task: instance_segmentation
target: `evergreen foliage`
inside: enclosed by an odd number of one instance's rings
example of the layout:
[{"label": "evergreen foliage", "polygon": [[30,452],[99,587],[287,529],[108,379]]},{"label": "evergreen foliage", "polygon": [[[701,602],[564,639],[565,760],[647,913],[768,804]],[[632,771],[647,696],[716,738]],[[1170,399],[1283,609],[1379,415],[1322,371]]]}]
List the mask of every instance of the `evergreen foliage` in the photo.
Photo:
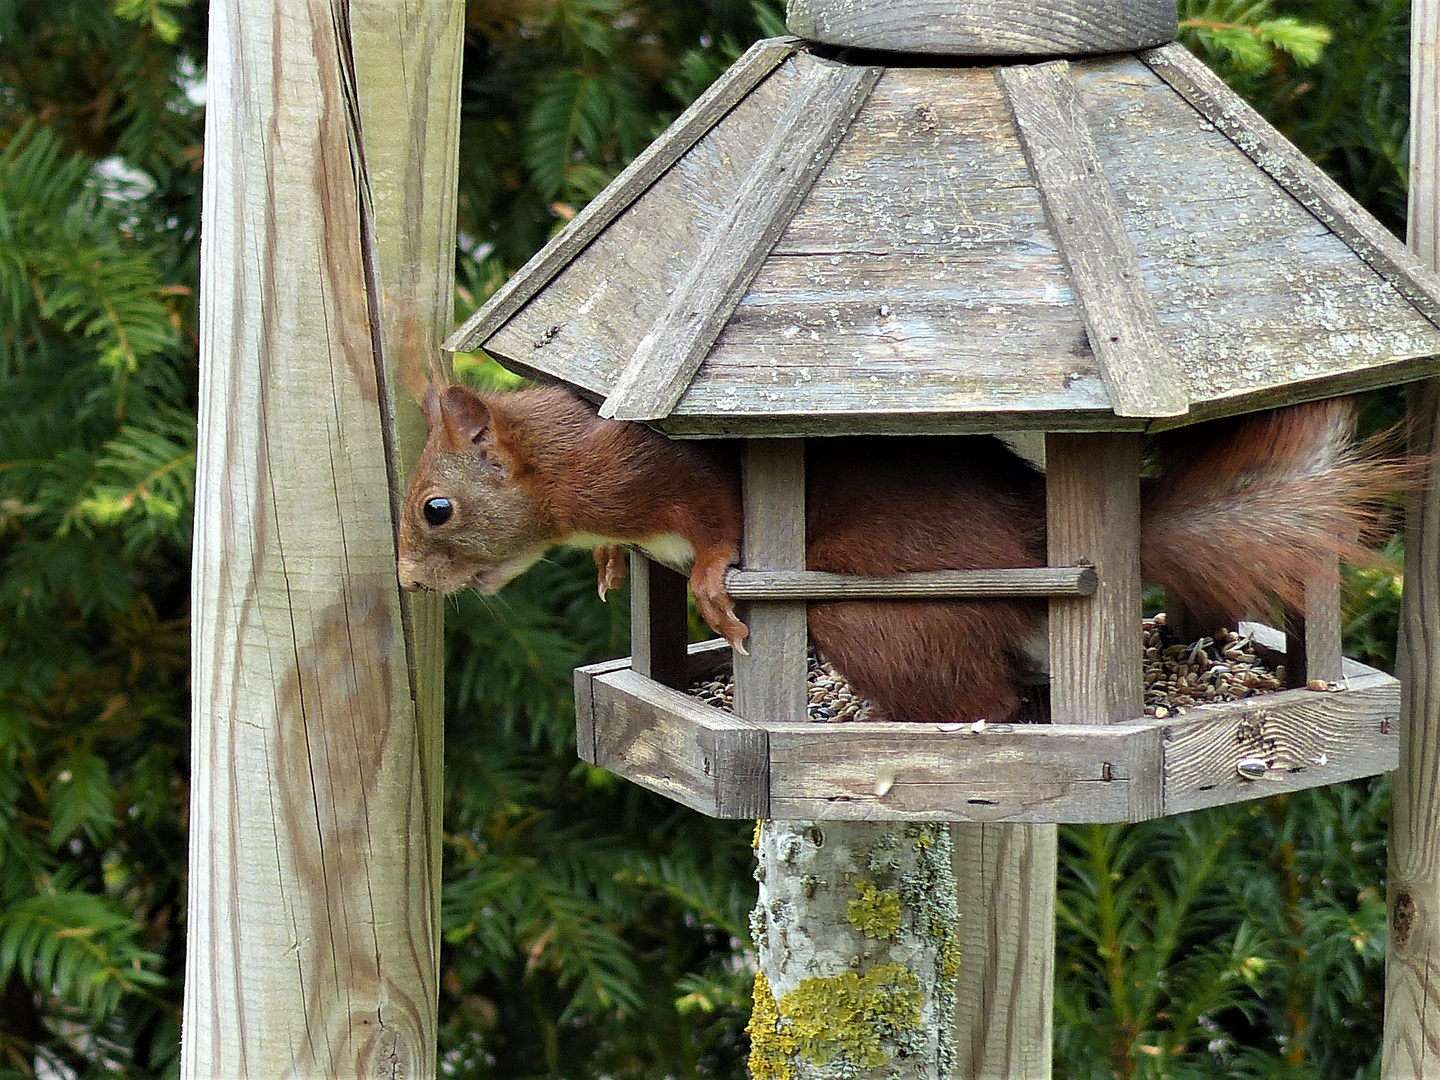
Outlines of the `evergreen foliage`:
[{"label": "evergreen foliage", "polygon": [[[174,1073],[178,1040],[188,785],[188,550],[193,491],[200,112],[188,94],[203,67],[205,10],[190,0],[0,0],[0,1075],[151,1077]],[[753,895],[749,825],[707,821],[574,758],[571,667],[627,651],[624,596],[599,603],[588,557],[563,552],[489,600],[464,595],[449,610],[441,1053],[446,1076],[741,1077],[750,993],[747,914]],[[1138,827],[1064,829],[1057,1018],[1057,1076],[1374,1076],[1381,994],[1385,784],[1352,784]],[[461,310],[481,301],[756,37],[783,31],[773,0],[473,0],[468,4],[461,179]],[[1405,7],[1391,0],[1181,0],[1185,39],[1393,227],[1404,217]],[[1374,567],[1352,574],[1346,632],[1372,662],[1392,651],[1398,579]],[[503,378],[479,355],[460,364],[470,379]]]}]

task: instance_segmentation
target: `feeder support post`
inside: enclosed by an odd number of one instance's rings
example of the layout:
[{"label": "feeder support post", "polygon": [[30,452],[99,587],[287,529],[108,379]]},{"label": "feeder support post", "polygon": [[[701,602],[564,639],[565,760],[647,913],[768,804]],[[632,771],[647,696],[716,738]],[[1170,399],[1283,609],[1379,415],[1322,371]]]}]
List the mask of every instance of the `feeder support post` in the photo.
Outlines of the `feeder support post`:
[{"label": "feeder support post", "polygon": [[436,1070],[442,765],[440,601],[401,593],[396,572],[396,514],[425,427],[413,399],[452,314],[462,8],[458,0],[316,0],[305,6],[217,0],[210,13],[201,285],[201,376],[193,580],[193,710],[188,923],[181,1076],[433,1076]]}]

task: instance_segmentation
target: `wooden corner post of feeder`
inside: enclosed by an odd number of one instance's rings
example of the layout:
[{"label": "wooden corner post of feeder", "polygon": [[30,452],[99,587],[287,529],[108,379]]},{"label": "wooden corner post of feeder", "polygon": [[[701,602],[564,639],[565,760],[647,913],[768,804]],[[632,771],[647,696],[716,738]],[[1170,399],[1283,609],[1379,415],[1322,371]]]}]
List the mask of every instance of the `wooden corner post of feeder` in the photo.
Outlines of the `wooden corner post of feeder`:
[{"label": "wooden corner post of feeder", "polygon": [[201,284],[201,377],[193,593],[193,737],[188,912],[181,1073],[194,1078],[258,1076],[434,1076],[436,1067],[441,781],[441,606],[435,599],[400,593],[395,567],[397,510],[406,472],[417,455],[425,427],[407,389],[423,385],[423,357],[435,354],[452,303],[462,4],[448,0],[281,5],[225,0],[211,5]]},{"label": "wooden corner post of feeder", "polygon": [[[993,0],[789,0],[791,37],[758,42],[446,343],[485,350],[517,372],[561,381],[602,403],[601,415],[648,423],[672,437],[740,440],[745,519],[741,564],[726,579],[752,630],[748,656],[732,657],[722,641],[685,646],[681,579],[636,557],[635,656],[576,671],[577,737],[582,757],[709,815],[760,818],[753,1071],[762,1076],[838,1076],[883,1063],[891,1076],[1049,1077],[1056,823],[1134,821],[1386,772],[1398,761],[1398,682],[1340,656],[1334,576],[1314,584],[1302,615],[1281,631],[1255,628],[1302,673],[1340,681],[1325,693],[1299,688],[1157,718],[1143,703],[1139,553],[1140,443],[1145,433],[1423,378],[1440,369],[1440,281],[1180,45],[1169,0],[1071,0],[1046,6]],[[1043,434],[1049,566],[853,577],[805,569],[805,439],[837,435],[974,435]],[[806,721],[805,605],[810,599],[1048,597],[1049,723],[815,723]],[[685,685],[734,661],[735,710],[704,705]],[[884,1016],[876,1029],[831,1024],[813,1008],[823,998]]]}]

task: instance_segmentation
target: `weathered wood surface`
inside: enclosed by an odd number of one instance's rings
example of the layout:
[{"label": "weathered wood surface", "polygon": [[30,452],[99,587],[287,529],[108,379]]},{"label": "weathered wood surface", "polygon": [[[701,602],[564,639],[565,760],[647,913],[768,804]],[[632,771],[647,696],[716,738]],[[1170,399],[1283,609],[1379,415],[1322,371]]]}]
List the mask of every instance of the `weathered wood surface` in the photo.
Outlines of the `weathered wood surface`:
[{"label": "weathered wood surface", "polygon": [[1063,255],[1085,320],[1087,335],[1117,416],[1178,416],[1188,411],[1187,387],[1157,324],[1154,306],[1141,273],[1138,258],[1125,229],[1065,61],[997,68],[995,73],[1007,97],[1026,157],[1045,204],[1048,223]]},{"label": "weathered wood surface", "polygon": [[[1388,918],[1384,1020],[1381,1076],[1386,1080],[1431,1076],[1440,1071],[1440,980],[1434,975],[1440,962],[1440,639],[1440,470],[1433,465],[1440,450],[1440,380],[1431,380],[1410,388],[1410,452],[1431,463],[1425,486],[1409,492],[1406,533],[1406,570],[1397,665],[1402,682],[1400,759],[1393,780],[1386,881]],[[1440,6],[1433,0],[1423,0],[1413,8],[1412,79],[1412,122],[1416,143],[1411,152],[1423,162],[1418,173],[1412,156],[1411,245],[1431,262],[1440,254],[1440,207],[1436,207],[1440,159],[1435,122],[1440,115],[1436,54],[1440,43]]]},{"label": "weathered wood surface", "polygon": [[[1387,871],[1388,930],[1381,1077],[1391,1080],[1440,1074],[1440,901],[1440,467],[1440,381],[1433,380],[1411,387],[1408,408],[1410,454],[1429,464],[1425,484],[1415,486],[1407,496],[1405,578],[1397,668],[1402,682],[1400,763],[1393,779]],[[1410,157],[1408,247],[1423,265],[1440,269],[1440,0],[1416,0],[1411,9]]]},{"label": "weathered wood surface", "polygon": [[[1115,417],[1071,282],[992,68],[888,68],[773,247],[663,428],[673,434],[794,436],[824,431],[1135,430],[1144,424]],[[1440,331],[1397,290],[1409,278],[1377,272],[1148,66],[1126,55],[1072,62],[1075,91],[1164,340],[1179,366],[1191,421],[1413,379],[1440,367]],[[516,370],[548,372],[601,398],[664,312],[757,160],[775,120],[800,95],[807,56],[796,55],[778,66],[553,278],[540,301],[526,305],[489,338],[486,347]]]},{"label": "weathered wood surface", "polygon": [[[1399,685],[1391,676],[1375,672],[1348,680],[1344,691],[1288,690],[1235,702],[1198,707],[1163,725],[1164,772],[1163,811],[1167,815],[1387,772],[1399,759]],[[1239,767],[1242,760],[1250,766],[1263,765],[1263,774],[1248,779]]]},{"label": "weathered wood surface", "polygon": [[[1127,428],[1113,413],[1076,296],[993,68],[888,68],[734,309],[663,428],[678,435],[802,435],[822,431],[992,431],[1043,425],[1052,432]],[[1396,289],[1411,278],[1369,265],[1148,66],[1131,55],[1071,62],[1077,98],[1165,344],[1178,364],[1193,420],[1388,384],[1436,370],[1440,331]],[[775,69],[546,285],[543,302],[528,304],[494,333],[486,347],[517,370],[547,372],[602,397],[666,309],[762,152],[766,134],[801,92],[806,56],[796,55]]]},{"label": "weathered wood surface", "polygon": [[[753,805],[759,768],[748,754],[763,754],[768,781],[763,801],[772,817],[789,819],[999,822],[1106,822],[1135,821],[1367,776],[1393,769],[1398,756],[1399,683],[1389,676],[1347,660],[1347,674],[1336,691],[1293,690],[1193,708],[1165,719],[1141,718],[1119,723],[1026,724],[884,722],[818,723],[757,720],[749,723],[633,674],[623,659],[577,671],[577,714],[598,733],[581,735],[581,745],[643,747],[598,763],[654,791],[684,790],[690,805],[721,817],[720,804]],[[715,745],[739,739],[745,747],[737,792],[717,769]],[[1240,762],[1265,765],[1254,780],[1241,775]],[[756,732],[765,737],[765,750],[755,749]]]},{"label": "weathered wood surface", "polygon": [[775,817],[853,820],[891,819],[983,822],[1118,821],[1130,818],[1136,764],[1158,760],[1158,731],[1139,736],[1134,730],[1091,725],[949,724],[894,722],[859,724],[768,724],[771,770],[771,809]]},{"label": "weathered wood surface", "polygon": [[890,69],[886,71],[723,331],[666,428],[691,430],[703,415],[746,424],[779,414],[822,413],[828,420],[883,412],[893,423],[921,424],[925,415],[976,409],[989,414],[1028,409],[1072,412],[1094,424],[1110,417],[1109,404],[1070,286],[1001,93],[989,69]]},{"label": "weathered wood surface", "polygon": [[983,56],[1027,56],[1124,52],[1172,41],[1178,30],[1175,6],[1162,0],[1066,0],[1039,5],[1020,0],[786,0],[787,28],[801,37],[837,46],[914,53]]},{"label": "weathered wood surface", "polygon": [[[803,570],[805,565],[805,466],[803,440],[747,440],[742,451],[742,491],[744,518],[741,565],[743,569]],[[806,713],[807,618],[805,602],[795,600],[751,601],[738,606],[739,615],[750,626],[749,655],[735,656],[735,706],[737,714],[753,719],[805,721]]]},{"label": "weathered wood surface", "polygon": [[957,1001],[968,1005],[955,1011],[956,1080],[1051,1080],[1050,999],[1054,982],[1053,906],[1056,884],[1057,830],[1052,826],[1019,826],[999,824],[957,824],[952,827],[953,865],[960,911],[960,969],[956,990]]},{"label": "weathered wood surface", "polygon": [[[711,122],[687,150],[644,187],[622,193],[629,204],[611,206],[613,221],[595,223],[602,231],[567,254],[556,252],[550,283],[480,343],[518,372],[550,374],[603,397],[640,341],[668,305],[670,293],[692,268],[704,243],[738,193],[765,146],[764,133],[803,85],[803,68],[792,59],[774,66],[724,115],[724,122]],[[606,198],[604,191],[589,206]]]},{"label": "weathered wood surface", "polygon": [[[573,673],[576,710],[577,757],[591,764],[596,764],[595,747],[595,731],[596,717],[592,683],[597,677],[633,667],[633,657],[625,657],[576,668]],[[686,659],[686,684],[708,678],[732,664],[731,650],[725,640],[717,638],[688,645]]]},{"label": "weathered wood surface", "polygon": [[622,213],[796,49],[798,42],[788,37],[758,41],[718,79],[559,233],[443,343],[446,350],[466,351],[480,347],[488,337],[561,272]]},{"label": "weathered wood surface", "polygon": [[1440,284],[1433,267],[1405,247],[1323,170],[1286,139],[1184,46],[1171,45],[1144,54],[1143,61],[1293,196],[1436,324],[1440,327]]},{"label": "weathered wood surface", "polygon": [[735,599],[857,599],[898,598],[929,599],[1068,595],[1085,596],[1094,593],[1097,581],[1094,567],[1078,566],[985,570],[909,572],[887,576],[865,577],[818,571],[771,571],[731,570],[726,577],[726,588]]},{"label": "weathered wood surface", "polygon": [[357,4],[290,10],[241,1],[211,7],[201,287],[201,396],[193,591],[193,733],[188,934],[181,1064],[183,1076],[434,1074],[436,1039],[441,742],[438,603],[400,595],[395,569],[395,505],[422,426],[388,359],[404,351],[433,349],[451,302],[459,64],[463,6],[456,3]]},{"label": "weathered wood surface", "polygon": [[[1312,680],[1337,680],[1343,676],[1341,586],[1338,561],[1328,568],[1329,572],[1306,581],[1304,613],[1287,612],[1284,629],[1286,638],[1285,657],[1285,684],[1292,688],[1305,686]],[[1192,640],[1181,635],[1181,640]]]},{"label": "weathered wood surface", "polygon": [[1095,595],[1085,598],[1052,598],[1049,613],[1049,667],[1051,678],[1051,715],[1054,722],[1115,722],[1138,716],[1143,712],[1143,688],[1141,634],[1139,436],[1123,435],[1049,435],[1046,448],[1047,530],[1048,562],[1055,566],[1085,562],[1095,567],[1100,585]]},{"label": "weathered wood surface", "polygon": [[702,813],[721,818],[769,817],[768,735],[763,728],[734,715],[701,704],[691,695],[646,680],[626,668],[594,677],[588,690],[595,714],[594,763]]},{"label": "weathered wood surface", "polygon": [[[1208,119],[1136,59],[1126,58],[1109,63],[1082,61],[1073,65],[1076,84],[1161,321],[1189,382],[1194,419],[1397,382],[1433,366],[1432,356],[1440,343],[1429,320],[1377,272]],[[1222,85],[1220,89],[1236,110],[1249,108]]]},{"label": "weathered wood surface", "polygon": [[875,85],[883,69],[836,64],[802,54],[793,60],[804,81],[766,134],[764,147],[732,202],[726,208],[654,324],[647,331],[619,373],[599,412],[602,417],[626,420],[656,420],[667,416],[689,385],[697,369],[794,212]]},{"label": "weathered wood surface", "polygon": [[639,674],[668,686],[682,688],[688,683],[687,656],[688,630],[687,581],[685,576],[647,558],[643,553],[632,551],[629,559],[632,667]]}]

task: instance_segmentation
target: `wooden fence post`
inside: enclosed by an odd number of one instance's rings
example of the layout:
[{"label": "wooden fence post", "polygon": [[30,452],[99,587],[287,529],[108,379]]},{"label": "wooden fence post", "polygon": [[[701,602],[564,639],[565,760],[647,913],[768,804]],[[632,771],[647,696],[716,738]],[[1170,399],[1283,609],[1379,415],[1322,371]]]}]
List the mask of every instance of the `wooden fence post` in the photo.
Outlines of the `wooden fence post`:
[{"label": "wooden fence post", "polygon": [[192,596],[194,705],[189,905],[182,1072],[187,1077],[270,1075],[426,1076],[435,1074],[441,759],[440,605],[400,594],[395,571],[395,506],[423,427],[408,393],[451,319],[460,42],[464,6],[455,0],[264,5],[248,0],[217,0],[211,10],[202,256],[200,441]]},{"label": "wooden fence post", "polygon": [[[1402,685],[1400,766],[1394,774],[1387,879],[1388,928],[1382,1076],[1390,1080],[1440,1075],[1440,982],[1433,975],[1440,958],[1440,778],[1440,566],[1440,470],[1433,465],[1440,414],[1440,379],[1415,384],[1410,391],[1411,453],[1432,459],[1425,485],[1409,493],[1399,669]],[[1440,64],[1440,0],[1417,0],[1412,4],[1409,233],[1409,247],[1430,267],[1440,266]]]}]

